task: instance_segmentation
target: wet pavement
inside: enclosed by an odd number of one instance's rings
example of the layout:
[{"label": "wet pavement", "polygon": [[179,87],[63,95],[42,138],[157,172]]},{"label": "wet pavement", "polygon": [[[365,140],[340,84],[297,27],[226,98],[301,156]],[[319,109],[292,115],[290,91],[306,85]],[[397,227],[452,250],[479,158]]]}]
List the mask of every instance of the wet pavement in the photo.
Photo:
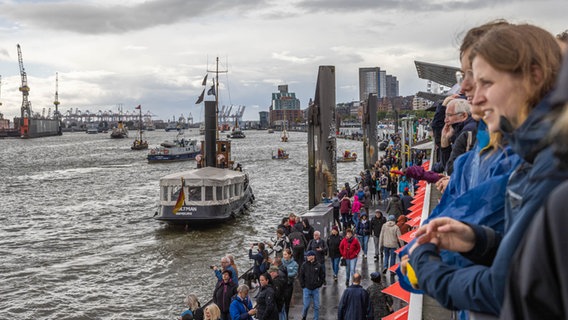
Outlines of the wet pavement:
[{"label": "wet pavement", "polygon": [[[343,291],[346,287],[346,268],[340,266],[337,282],[333,280],[333,272],[331,266],[331,262],[328,257],[325,264],[326,268],[326,277],[327,285],[320,288],[320,304],[319,319],[325,320],[328,319],[337,319],[338,305]],[[377,261],[374,260],[375,251],[373,239],[370,237],[368,245],[368,251],[367,258],[363,258],[363,252],[360,253],[357,262],[356,271],[362,275],[362,288],[368,288],[372,283],[370,279],[370,274],[374,272],[382,272],[382,258]],[[303,299],[302,301],[303,294],[298,280],[296,280],[294,287],[294,291],[291,303],[289,319],[302,319]],[[398,280],[394,273],[388,271],[382,275],[383,287],[386,288]],[[394,304],[393,304],[395,311],[407,305],[405,302],[393,297]],[[307,319],[313,319],[313,304],[308,310]],[[384,206],[380,206],[379,209],[384,209]],[[371,213],[377,208],[372,208]]]}]

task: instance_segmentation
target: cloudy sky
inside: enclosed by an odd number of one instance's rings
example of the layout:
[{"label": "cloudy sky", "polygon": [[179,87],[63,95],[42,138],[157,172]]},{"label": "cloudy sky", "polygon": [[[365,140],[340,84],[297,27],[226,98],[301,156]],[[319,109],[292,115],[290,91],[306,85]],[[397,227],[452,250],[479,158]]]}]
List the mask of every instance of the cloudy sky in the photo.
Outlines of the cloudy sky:
[{"label": "cloudy sky", "polygon": [[91,0],[71,1],[43,0],[0,0],[0,74],[2,78],[0,111],[9,118],[19,114],[21,103],[19,66],[16,45],[20,43],[30,90],[29,98],[35,113],[54,105],[55,73],[59,72],[59,99],[62,113],[71,108],[94,111],[123,109],[131,112],[139,104],[162,120],[190,114],[199,122],[203,116],[200,105],[194,104],[202,89],[201,82],[208,69],[213,70],[215,58],[219,55],[222,69],[228,69],[229,73],[220,75],[221,85],[220,104],[246,105],[245,120],[258,120],[258,111],[266,111],[271,102],[271,93],[281,84],[288,84],[291,91],[296,93],[303,109],[314,95],[318,65],[332,65],[336,66],[336,98],[338,103],[358,100],[358,68],[378,66],[399,78],[401,95],[410,95],[425,89],[426,81],[417,78],[414,60],[458,66],[457,49],[463,33],[469,28],[497,18],[536,24],[555,34],[568,29],[568,1],[460,0],[152,0]]}]

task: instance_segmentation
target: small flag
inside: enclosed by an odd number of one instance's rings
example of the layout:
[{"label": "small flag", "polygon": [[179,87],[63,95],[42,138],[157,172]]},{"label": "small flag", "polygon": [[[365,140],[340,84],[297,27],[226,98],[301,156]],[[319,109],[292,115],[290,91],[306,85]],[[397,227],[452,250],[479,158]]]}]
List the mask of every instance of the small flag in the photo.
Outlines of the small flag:
[{"label": "small flag", "polygon": [[181,182],[182,180],[182,186],[175,205],[173,210],[173,214],[176,214],[182,207],[185,203],[184,185],[184,181],[182,177]]},{"label": "small flag", "polygon": [[203,102],[205,90],[204,88],[201,94],[195,104],[201,104],[199,103]]},{"label": "small flag", "polygon": [[211,95],[215,96],[216,92],[215,94],[215,87],[213,84],[209,90],[208,89],[207,95]]},{"label": "small flag", "polygon": [[206,74],[202,82],[202,86],[205,86],[207,82],[207,78],[208,74]]},{"label": "small flag", "polygon": [[134,109],[141,109],[141,105],[139,105]]}]

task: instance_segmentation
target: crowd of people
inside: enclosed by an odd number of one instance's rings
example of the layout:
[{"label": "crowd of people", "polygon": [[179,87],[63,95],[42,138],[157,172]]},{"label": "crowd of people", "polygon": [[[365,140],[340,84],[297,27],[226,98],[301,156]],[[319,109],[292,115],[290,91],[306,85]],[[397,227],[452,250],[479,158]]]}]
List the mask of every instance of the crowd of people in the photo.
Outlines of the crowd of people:
[{"label": "crowd of people", "polygon": [[[466,33],[460,48],[461,73],[457,75],[461,92],[440,101],[432,124],[433,135],[439,157],[434,172],[419,168],[422,158],[415,154],[410,163],[402,164],[400,155],[404,145],[396,134],[382,156],[372,168],[362,171],[354,188],[347,183],[330,197],[322,193],[321,200],[333,208],[333,228],[326,239],[312,227],[307,219],[292,215],[284,217],[276,229],[274,242],[252,244],[248,256],[255,264],[248,284],[238,284],[238,270],[229,256],[222,258],[220,268],[212,266],[218,281],[213,293],[213,302],[202,309],[194,295],[187,296],[183,319],[288,319],[294,286],[301,288],[303,298],[302,319],[306,318],[312,307],[314,319],[318,319],[320,306],[319,288],[327,285],[327,279],[337,282],[341,265],[345,267],[346,288],[338,302],[338,319],[378,319],[392,312],[392,300],[382,293],[381,272],[371,272],[372,285],[365,290],[361,285],[361,275],[357,270],[357,260],[367,258],[369,240],[373,238],[375,261],[385,274],[397,261],[396,249],[404,247],[400,255],[402,275],[411,270],[416,276],[408,278],[414,287],[437,300],[441,305],[456,312],[460,319],[474,318],[503,319],[566,318],[568,306],[563,266],[567,251],[562,233],[564,200],[562,196],[568,187],[568,54],[563,57],[568,39],[566,32],[556,37],[539,27],[528,24],[515,24],[500,20],[473,28]],[[410,230],[405,220],[418,179],[433,183],[443,193],[439,203],[417,231],[415,239],[407,245],[399,238]],[[251,281],[259,283],[254,305],[249,295]],[[329,258],[332,274],[326,274],[326,262]],[[376,206],[383,206],[371,216],[370,210]],[[268,253],[268,247],[275,251],[272,258]]]}]

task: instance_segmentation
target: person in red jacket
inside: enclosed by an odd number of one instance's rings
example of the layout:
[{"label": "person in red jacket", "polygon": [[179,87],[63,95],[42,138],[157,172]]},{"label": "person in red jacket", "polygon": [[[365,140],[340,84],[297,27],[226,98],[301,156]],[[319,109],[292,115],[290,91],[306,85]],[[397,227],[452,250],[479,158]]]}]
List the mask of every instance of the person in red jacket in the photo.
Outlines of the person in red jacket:
[{"label": "person in red jacket", "polygon": [[345,238],[341,242],[339,248],[341,255],[346,261],[346,286],[350,286],[349,285],[350,280],[355,272],[357,261],[358,255],[361,250],[360,244],[356,237],[353,237],[353,232],[351,228],[347,228]]},{"label": "person in red jacket", "polygon": [[343,223],[343,228],[344,230],[351,227],[351,202],[350,198],[346,195],[344,195],[340,202],[340,211],[341,219]]}]

